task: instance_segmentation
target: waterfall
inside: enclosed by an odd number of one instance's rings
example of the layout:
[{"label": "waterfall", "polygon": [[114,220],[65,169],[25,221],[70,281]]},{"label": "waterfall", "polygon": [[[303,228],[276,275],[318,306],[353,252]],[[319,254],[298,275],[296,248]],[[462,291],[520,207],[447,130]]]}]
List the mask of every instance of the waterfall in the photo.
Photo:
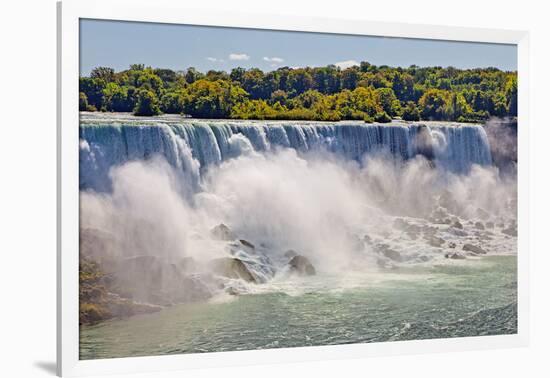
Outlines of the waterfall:
[{"label": "waterfall", "polygon": [[249,148],[259,152],[272,151],[278,148],[293,148],[299,153],[325,150],[344,158],[361,162],[366,155],[385,150],[396,158],[405,160],[420,154],[434,160],[436,165],[455,173],[466,173],[473,164],[489,165],[492,161],[488,139],[482,125],[431,124],[427,125],[398,123],[387,124],[337,123],[246,121],[198,121],[192,120],[180,122],[144,121],[134,121],[100,119],[82,122],[80,129],[80,189],[109,190],[109,168],[133,160],[146,159],[155,155],[161,155],[174,167],[187,176],[190,185],[197,185],[200,180],[200,175],[207,167],[238,156]]}]

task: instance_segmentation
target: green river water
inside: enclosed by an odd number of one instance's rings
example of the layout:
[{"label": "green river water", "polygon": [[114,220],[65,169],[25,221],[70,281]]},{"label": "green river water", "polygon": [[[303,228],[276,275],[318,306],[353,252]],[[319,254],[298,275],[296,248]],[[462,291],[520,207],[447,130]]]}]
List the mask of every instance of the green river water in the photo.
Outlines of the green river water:
[{"label": "green river water", "polygon": [[80,359],[88,359],[211,352],[388,341],[507,334],[517,333],[517,291],[516,256],[492,256],[479,259],[446,262],[438,265],[409,267],[382,273],[369,273],[338,276],[318,276],[291,281],[261,285],[252,294],[217,299],[204,303],[177,305],[153,314],[109,321],[93,326],[83,326],[80,330]]}]

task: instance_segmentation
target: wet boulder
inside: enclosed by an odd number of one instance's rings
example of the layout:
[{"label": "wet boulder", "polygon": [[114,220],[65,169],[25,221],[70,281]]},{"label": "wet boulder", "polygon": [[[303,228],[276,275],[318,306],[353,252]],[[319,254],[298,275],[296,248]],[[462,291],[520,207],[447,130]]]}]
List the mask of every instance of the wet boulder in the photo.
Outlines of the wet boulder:
[{"label": "wet boulder", "polygon": [[248,241],[244,239],[240,239],[239,241],[241,245],[251,250],[255,250],[255,245]]},{"label": "wet boulder", "polygon": [[510,236],[517,236],[517,229],[514,225],[510,225],[510,226],[502,230],[502,234],[503,233]]},{"label": "wet boulder", "polygon": [[482,248],[478,246],[471,244],[467,243],[465,244],[464,244],[462,249],[465,251],[474,253],[475,254],[487,254],[487,252]]},{"label": "wet boulder", "polygon": [[476,223],[475,221],[474,227],[480,230],[485,230],[485,227],[483,223],[478,221]]},{"label": "wet boulder", "polygon": [[382,254],[389,259],[399,262],[403,261],[403,258],[399,252],[389,248],[387,249],[382,250]]},{"label": "wet boulder", "polygon": [[295,255],[297,256],[292,257],[288,263],[290,272],[299,274],[300,275],[305,275],[310,276],[316,274],[316,271],[309,259],[304,256],[300,255]]},{"label": "wet boulder", "polygon": [[389,259],[396,262],[400,262],[404,261],[404,259],[399,252],[391,248],[386,244],[378,244],[375,248],[376,251],[388,259]]},{"label": "wet boulder", "polygon": [[219,240],[225,240],[227,241],[236,239],[236,236],[228,226],[222,223],[213,228],[210,232],[211,236],[216,239]]},{"label": "wet boulder", "polygon": [[439,237],[435,236],[432,236],[427,238],[428,243],[430,246],[440,248],[445,242],[445,240]]},{"label": "wet boulder", "polygon": [[215,259],[210,262],[210,266],[213,272],[218,275],[224,277],[236,279],[241,279],[245,281],[250,282],[257,283],[257,280],[255,276],[249,269],[247,265],[241,260],[237,258],[225,257],[221,258]]},{"label": "wet boulder", "polygon": [[458,229],[463,229],[463,226],[461,222],[457,220],[456,220],[451,226]]}]

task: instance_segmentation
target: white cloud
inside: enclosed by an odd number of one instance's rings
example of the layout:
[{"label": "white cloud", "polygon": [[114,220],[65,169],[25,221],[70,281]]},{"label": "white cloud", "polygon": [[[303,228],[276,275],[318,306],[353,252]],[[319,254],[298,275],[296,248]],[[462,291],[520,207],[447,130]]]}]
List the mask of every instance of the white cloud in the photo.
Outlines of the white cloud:
[{"label": "white cloud", "polygon": [[250,56],[246,54],[242,53],[233,53],[229,54],[229,56],[230,61],[231,60],[246,61],[250,59]]},{"label": "white cloud", "polygon": [[269,57],[265,56],[264,58],[263,56],[263,60],[268,62],[275,63],[281,63],[285,60],[279,57]]},{"label": "white cloud", "polygon": [[206,59],[211,62],[223,63],[224,61],[225,60],[213,57],[207,57]]},{"label": "white cloud", "polygon": [[334,65],[342,69],[345,69],[354,66],[358,66],[361,64],[355,60],[345,60],[347,61],[343,61],[334,63]]}]

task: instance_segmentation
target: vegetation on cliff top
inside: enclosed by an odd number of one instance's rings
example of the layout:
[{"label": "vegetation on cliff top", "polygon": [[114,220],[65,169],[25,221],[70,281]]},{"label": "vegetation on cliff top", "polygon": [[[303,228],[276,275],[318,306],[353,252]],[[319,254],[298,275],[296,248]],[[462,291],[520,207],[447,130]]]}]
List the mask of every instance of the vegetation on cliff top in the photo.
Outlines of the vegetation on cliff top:
[{"label": "vegetation on cliff top", "polygon": [[336,66],[296,68],[283,67],[268,73],[256,68],[246,69],[238,67],[229,72],[212,70],[204,74],[191,67],[184,71],[146,67],[138,64],[131,65],[129,69],[119,72],[107,67],[94,68],[89,77],[80,77],[79,109],[90,111],[134,112],[135,115],[150,116],[162,113],[183,114],[197,118],[270,119],[317,120],[321,121],[358,120],[388,122],[397,116],[407,120],[442,120],[466,122],[481,122],[491,117],[517,116],[517,73],[503,71],[493,68],[463,70],[450,67],[423,67],[411,66],[406,68],[370,65],[367,61],[342,70]]}]

